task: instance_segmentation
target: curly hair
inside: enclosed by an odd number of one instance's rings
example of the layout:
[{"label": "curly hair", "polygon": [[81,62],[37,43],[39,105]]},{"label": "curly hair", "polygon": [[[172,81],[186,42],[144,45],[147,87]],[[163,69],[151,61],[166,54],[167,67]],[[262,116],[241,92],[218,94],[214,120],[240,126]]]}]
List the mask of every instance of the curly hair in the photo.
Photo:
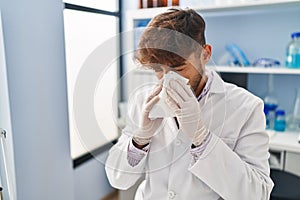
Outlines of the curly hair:
[{"label": "curly hair", "polygon": [[192,9],[176,9],[172,8],[165,12],[154,17],[149,23],[141,36],[137,50],[135,52],[135,60],[142,65],[153,69],[156,64],[173,67],[182,63],[185,62],[186,58],[194,52],[200,53],[202,48],[198,48],[206,44],[204,32],[205,32],[205,21],[197,12]]}]

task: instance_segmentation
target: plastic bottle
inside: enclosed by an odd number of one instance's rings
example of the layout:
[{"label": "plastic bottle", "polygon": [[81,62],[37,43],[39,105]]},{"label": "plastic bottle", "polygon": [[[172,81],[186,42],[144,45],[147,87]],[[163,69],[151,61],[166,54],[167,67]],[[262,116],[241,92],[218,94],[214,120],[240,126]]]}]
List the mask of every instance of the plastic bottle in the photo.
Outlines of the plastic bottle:
[{"label": "plastic bottle", "polygon": [[276,116],[274,124],[274,130],[277,131],[281,131],[281,132],[285,131],[286,125],[285,111],[283,110],[277,110],[276,112]]},{"label": "plastic bottle", "polygon": [[270,96],[266,96],[264,100],[264,105],[266,111],[268,111],[264,113],[266,113],[266,117],[267,128],[272,130],[273,128],[274,130],[274,126],[276,114],[276,110],[277,106],[278,106],[277,101],[276,99]]},{"label": "plastic bottle", "polygon": [[266,120],[266,129],[270,129],[270,124],[269,115],[269,111],[265,106],[264,108],[264,112]]},{"label": "plastic bottle", "polygon": [[300,32],[295,32],[291,34],[291,36],[292,40],[289,43],[287,47],[286,54],[286,66],[292,68],[300,68]]},{"label": "plastic bottle", "polygon": [[267,114],[266,117],[268,120],[268,129],[274,129],[275,117],[276,108],[278,107],[278,102],[275,94],[273,88],[273,75],[271,74],[269,74],[268,83],[268,91],[264,98],[264,109],[267,110]]},{"label": "plastic bottle", "polygon": [[297,93],[294,105],[294,109],[292,114],[288,116],[287,123],[287,129],[290,131],[300,132],[300,88],[298,88],[297,91]]}]

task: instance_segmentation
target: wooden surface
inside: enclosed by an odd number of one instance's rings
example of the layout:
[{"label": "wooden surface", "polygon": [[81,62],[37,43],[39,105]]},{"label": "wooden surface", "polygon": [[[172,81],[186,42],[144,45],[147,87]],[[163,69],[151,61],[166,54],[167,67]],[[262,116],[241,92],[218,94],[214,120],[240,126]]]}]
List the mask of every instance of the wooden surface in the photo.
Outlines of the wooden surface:
[{"label": "wooden surface", "polygon": [[116,190],[112,192],[107,195],[100,200],[118,200],[119,199],[119,195],[118,190]]}]

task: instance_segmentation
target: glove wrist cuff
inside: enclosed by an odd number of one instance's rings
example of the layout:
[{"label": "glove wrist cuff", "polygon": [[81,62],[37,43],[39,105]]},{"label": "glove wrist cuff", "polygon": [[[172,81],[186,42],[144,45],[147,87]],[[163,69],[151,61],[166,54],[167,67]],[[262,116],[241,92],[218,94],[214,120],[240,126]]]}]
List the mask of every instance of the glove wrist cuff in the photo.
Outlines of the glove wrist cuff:
[{"label": "glove wrist cuff", "polygon": [[203,127],[196,131],[195,137],[192,140],[192,144],[197,147],[198,146],[200,146],[203,142],[209,133],[209,130],[205,127],[203,125]]},{"label": "glove wrist cuff", "polygon": [[132,138],[134,142],[138,145],[144,146],[145,145],[149,144],[151,140],[151,138],[142,138],[134,136],[133,138]]}]

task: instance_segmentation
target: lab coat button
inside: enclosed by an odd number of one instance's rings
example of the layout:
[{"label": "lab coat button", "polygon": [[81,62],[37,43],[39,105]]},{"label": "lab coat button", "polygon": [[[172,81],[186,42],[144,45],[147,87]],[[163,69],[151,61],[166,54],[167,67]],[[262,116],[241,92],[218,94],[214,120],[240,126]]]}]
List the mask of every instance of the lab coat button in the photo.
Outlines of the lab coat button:
[{"label": "lab coat button", "polygon": [[181,146],[182,141],[179,139],[178,138],[175,142],[175,144],[179,146],[180,144]]},{"label": "lab coat button", "polygon": [[169,199],[174,199],[176,195],[177,194],[173,191],[169,191],[168,193]]}]

